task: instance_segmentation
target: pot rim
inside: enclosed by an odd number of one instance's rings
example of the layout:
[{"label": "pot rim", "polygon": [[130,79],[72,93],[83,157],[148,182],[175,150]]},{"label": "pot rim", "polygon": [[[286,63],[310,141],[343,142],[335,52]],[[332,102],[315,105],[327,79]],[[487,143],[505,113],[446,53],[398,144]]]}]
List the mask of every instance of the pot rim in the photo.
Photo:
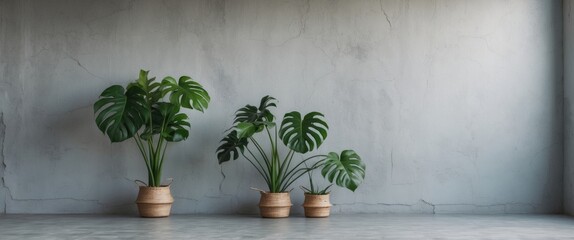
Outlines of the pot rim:
[{"label": "pot rim", "polygon": [[163,189],[170,188],[170,185],[162,185],[158,187],[143,186],[139,186],[140,189],[144,188],[145,189]]},{"label": "pot rim", "polygon": [[287,195],[291,193],[289,192],[281,192],[277,193],[269,192],[259,192],[262,194],[276,194],[280,195],[283,194],[287,194]]},{"label": "pot rim", "polygon": [[314,194],[304,193],[305,196],[330,196],[330,193],[324,194]]}]

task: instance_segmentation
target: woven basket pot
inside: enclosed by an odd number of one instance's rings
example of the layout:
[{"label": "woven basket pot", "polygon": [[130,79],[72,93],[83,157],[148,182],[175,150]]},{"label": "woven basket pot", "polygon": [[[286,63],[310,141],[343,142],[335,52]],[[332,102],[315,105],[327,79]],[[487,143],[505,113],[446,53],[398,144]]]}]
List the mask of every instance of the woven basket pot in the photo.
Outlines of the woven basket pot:
[{"label": "woven basket pot", "polygon": [[139,213],[141,217],[152,218],[168,217],[170,214],[171,207],[174,201],[174,200],[170,192],[170,186],[152,187],[140,186],[139,191],[138,197],[136,201],[138,207]]},{"label": "woven basket pot", "polygon": [[261,216],[265,218],[285,218],[289,216],[291,206],[292,206],[290,198],[290,193],[288,192],[278,193],[274,193],[260,192],[261,194],[259,205],[260,211]]},{"label": "woven basket pot", "polygon": [[305,199],[303,204],[305,216],[311,218],[322,218],[330,216],[330,211],[331,205],[329,200],[330,196],[329,194],[323,195],[319,195],[305,194]]}]

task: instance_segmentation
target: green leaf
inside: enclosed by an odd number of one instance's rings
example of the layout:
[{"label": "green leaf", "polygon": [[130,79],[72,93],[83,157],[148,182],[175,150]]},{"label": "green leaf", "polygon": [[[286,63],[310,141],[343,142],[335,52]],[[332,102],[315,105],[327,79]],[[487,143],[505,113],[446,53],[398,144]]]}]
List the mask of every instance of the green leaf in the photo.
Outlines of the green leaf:
[{"label": "green leaf", "polygon": [[263,130],[263,125],[257,125],[253,123],[243,122],[239,123],[238,123],[236,127],[237,133],[238,138],[248,138],[252,136],[257,132],[259,132]]},{"label": "green leaf", "polygon": [[244,138],[239,138],[237,135],[237,131],[233,130],[226,137],[219,142],[223,143],[218,147],[216,151],[219,164],[221,164],[230,160],[236,160],[239,156],[239,151],[243,152],[248,143],[248,141]]},{"label": "green leaf", "polygon": [[161,83],[155,82],[155,77],[150,79],[148,79],[148,75],[149,71],[140,70],[139,78],[134,82],[127,86],[129,87],[132,85],[136,85],[146,92],[146,97],[150,105],[152,105],[157,102],[158,102],[161,97],[162,97],[161,92],[162,91],[158,91]]},{"label": "green leaf", "polygon": [[344,150],[341,154],[341,158],[336,153],[332,152],[327,155],[326,161],[322,170],[321,173],[329,182],[337,184],[338,186],[345,187],[354,192],[358,186],[363,180],[365,176],[365,164],[361,160],[360,156],[352,150]]},{"label": "green leaf", "polygon": [[113,85],[103,91],[98,100],[94,104],[94,112],[96,115],[96,123],[99,129],[109,137],[112,142],[120,142],[130,138],[144,125],[148,115],[148,110],[146,106],[145,93],[142,89],[136,86],[129,87],[126,91],[121,85]]},{"label": "green leaf", "polygon": [[189,132],[186,128],[190,128],[190,123],[186,121],[189,117],[183,113],[179,113],[180,107],[172,103],[158,103],[157,108],[163,117],[165,122],[162,126],[163,128],[162,134],[161,136],[168,141],[173,142],[178,142],[184,140],[189,136]]},{"label": "green leaf", "polygon": [[255,122],[259,118],[258,111],[257,107],[250,105],[246,105],[246,106],[239,109],[236,112],[234,123],[249,122]]},{"label": "green leaf", "polygon": [[260,122],[274,122],[274,116],[269,109],[272,107],[276,107],[275,98],[268,95],[261,99],[259,108],[251,105],[247,105],[244,107],[237,110],[235,118],[234,123],[247,122],[251,123]]},{"label": "green leaf", "polygon": [[328,124],[322,119],[324,118],[323,114],[316,112],[308,113],[302,120],[300,112],[293,111],[284,115],[279,135],[285,145],[297,152],[302,153],[306,153],[313,150],[321,145],[327,136]]},{"label": "green leaf", "polygon": [[182,107],[191,109],[195,109],[202,112],[207,109],[210,99],[208,92],[198,83],[194,81],[190,77],[186,76],[181,76],[177,82],[173,77],[167,77],[162,80],[161,87],[162,96],[166,96],[169,92],[170,94],[169,98],[171,103],[175,104]]},{"label": "green leaf", "polygon": [[260,102],[260,105],[258,109],[261,114],[261,119],[257,119],[260,121],[269,122],[273,122],[274,120],[274,115],[268,110],[272,107],[276,107],[276,99],[268,95],[262,98]]},{"label": "green leaf", "polygon": [[189,132],[186,128],[190,128],[190,123],[187,121],[188,117],[185,113],[179,113],[180,109],[177,105],[170,103],[165,103],[161,102],[163,103],[158,103],[152,107],[152,120],[153,131],[151,131],[150,126],[146,124],[146,128],[142,134],[143,139],[148,139],[150,135],[160,134],[161,132],[161,137],[168,141],[173,142],[178,142],[184,140],[189,136]]}]

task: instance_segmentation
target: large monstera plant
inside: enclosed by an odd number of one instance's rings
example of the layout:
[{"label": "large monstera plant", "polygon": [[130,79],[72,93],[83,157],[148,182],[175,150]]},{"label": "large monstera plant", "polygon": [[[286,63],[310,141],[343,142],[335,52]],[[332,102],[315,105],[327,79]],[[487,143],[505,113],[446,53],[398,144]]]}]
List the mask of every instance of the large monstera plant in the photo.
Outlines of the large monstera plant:
[{"label": "large monstera plant", "polygon": [[[266,96],[261,99],[259,107],[247,105],[236,111],[233,127],[229,129],[227,135],[221,140],[221,144],[217,150],[217,157],[220,164],[243,157],[255,168],[265,181],[270,193],[277,193],[289,191],[292,184],[303,175],[315,169],[321,168],[322,175],[330,182],[354,191],[365,177],[365,166],[358,155],[352,150],[344,150],[340,155],[334,152],[324,155],[320,154],[294,160],[295,153],[306,154],[319,148],[327,137],[328,127],[323,114],[318,112],[311,112],[303,116],[300,112],[294,111],[285,114],[279,128],[270,109],[276,107],[276,99],[270,96]],[[269,140],[270,148],[267,152],[259,142],[262,138],[257,138],[258,133]],[[287,153],[282,155],[279,148],[280,142],[287,147]]]},{"label": "large monstera plant", "polygon": [[[194,109],[203,112],[208,106],[210,99],[208,92],[198,83],[186,75],[177,80],[172,77],[166,77],[160,82],[155,81],[155,78],[148,78],[148,71],[141,70],[137,80],[128,84],[126,89],[119,85],[114,85],[104,90],[93,106],[96,117],[96,124],[101,131],[108,136],[111,142],[121,142],[129,139],[133,139],[141,153],[146,165],[148,173],[148,186],[153,187],[161,186],[163,162],[168,142],[178,142],[186,139],[189,135],[188,129],[190,125],[187,114],[181,112],[182,108]],[[165,97],[169,101],[164,101]]]}]

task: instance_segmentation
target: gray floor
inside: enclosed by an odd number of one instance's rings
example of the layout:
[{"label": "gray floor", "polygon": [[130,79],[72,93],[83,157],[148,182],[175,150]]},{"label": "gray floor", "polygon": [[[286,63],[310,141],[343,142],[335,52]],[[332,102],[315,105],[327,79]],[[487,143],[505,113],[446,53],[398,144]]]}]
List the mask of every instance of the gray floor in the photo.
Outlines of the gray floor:
[{"label": "gray floor", "polygon": [[574,218],[560,215],[390,215],[386,214],[370,215],[358,214],[354,215],[335,215],[325,219],[308,219],[296,216],[286,219],[264,219],[254,216],[187,215],[176,215],[162,219],[145,219],[128,216],[78,215],[8,215],[0,216],[0,239],[218,239],[222,238],[273,239],[281,238],[294,239],[300,238],[331,239],[574,239]]}]

